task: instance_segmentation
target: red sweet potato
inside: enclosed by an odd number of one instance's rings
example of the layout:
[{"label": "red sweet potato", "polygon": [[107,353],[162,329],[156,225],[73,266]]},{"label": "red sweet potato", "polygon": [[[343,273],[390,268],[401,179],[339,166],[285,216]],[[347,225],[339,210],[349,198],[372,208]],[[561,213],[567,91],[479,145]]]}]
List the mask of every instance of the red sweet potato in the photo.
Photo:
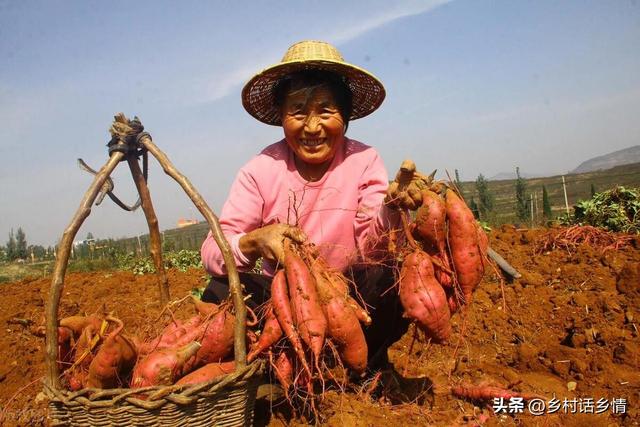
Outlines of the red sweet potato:
[{"label": "red sweet potato", "polygon": [[285,335],[290,342],[304,369],[310,376],[310,371],[302,345],[302,342],[294,325],[293,314],[291,308],[289,296],[287,290],[287,285],[286,276],[284,270],[279,270],[275,275],[272,281],[271,290],[271,299],[274,312]]},{"label": "red sweet potato", "polygon": [[450,272],[446,271],[443,267],[450,271],[450,264],[446,242],[446,207],[445,202],[440,195],[430,190],[422,190],[422,204],[416,213],[414,233],[423,244],[425,252],[435,257],[438,263],[434,265],[435,277],[442,286],[449,287],[453,285],[453,281]]},{"label": "red sweet potato", "polygon": [[197,312],[204,317],[215,314],[220,308],[218,304],[203,301],[192,294],[191,297],[192,301]]},{"label": "red sweet potato", "polygon": [[147,343],[143,343],[138,346],[138,351],[140,355],[144,355],[160,349],[169,348],[183,345],[194,340],[194,337],[187,337],[185,342],[184,337],[195,329],[200,325],[202,320],[200,316],[196,315],[191,318],[184,323],[179,320],[170,323],[162,332],[158,337]]},{"label": "red sweet potato", "polygon": [[436,342],[441,342],[447,339],[451,332],[450,317],[450,312],[445,291],[435,279],[433,268],[429,255],[417,249],[404,259],[400,275],[399,293],[400,301],[405,310],[405,316],[415,320],[418,326],[430,337]]},{"label": "red sweet potato", "polygon": [[81,335],[76,342],[75,349],[74,362],[70,369],[65,372],[71,391],[77,391],[84,387],[89,367],[93,357],[90,349],[93,338],[98,332],[92,325],[89,325],[84,328]]},{"label": "red sweet potato", "polygon": [[350,296],[347,296],[346,300],[354,312],[354,313],[360,322],[367,326],[371,324],[372,320],[368,312],[363,308],[361,306],[357,301]]},{"label": "red sweet potato", "polygon": [[315,280],[306,264],[290,245],[285,245],[285,270],[289,291],[291,305],[294,317],[294,321],[302,339],[312,351],[316,367],[319,367],[319,360],[324,344],[327,323],[319,303]]},{"label": "red sweet potato", "polygon": [[222,308],[212,318],[205,322],[200,327],[202,333],[199,339],[201,346],[196,352],[195,357],[185,363],[184,372],[189,372],[206,364],[219,362],[232,353],[234,341],[234,331],[235,317],[228,309],[229,305],[225,304],[220,306]]},{"label": "red sweet potato", "polygon": [[289,389],[293,383],[293,372],[294,374],[293,358],[288,351],[285,350],[278,353],[274,362],[271,352],[270,355],[271,365],[278,381],[281,385],[285,392],[285,394],[288,398]]},{"label": "red sweet potato", "polygon": [[423,242],[425,251],[430,254],[434,254],[445,251],[446,245],[446,209],[444,200],[437,194],[430,190],[422,190],[422,204],[416,212],[414,234]]},{"label": "red sweet potato", "polygon": [[74,339],[78,339],[82,333],[83,330],[88,326],[92,326],[94,331],[100,330],[102,319],[98,316],[94,314],[89,316],[79,316],[79,315],[67,317],[59,320],[59,326],[68,328],[72,330],[74,335]]},{"label": "red sweet potato", "polygon": [[336,344],[340,358],[344,365],[358,373],[363,373],[367,365],[367,344],[359,321],[355,313],[349,304],[345,295],[340,295],[339,291],[332,285],[330,279],[331,273],[313,268],[312,273],[315,280],[322,310],[327,320],[327,334]]},{"label": "red sweet potato", "polygon": [[122,379],[129,373],[135,364],[137,359],[137,353],[131,341],[120,334],[123,328],[122,322],[116,319],[119,325],[103,342],[89,366],[88,374],[85,385],[87,387],[106,389],[118,387],[124,385]]},{"label": "red sweet potato", "polygon": [[235,362],[231,361],[229,362],[209,363],[186,375],[176,382],[176,385],[191,385],[204,382],[223,376],[232,372],[235,370]]},{"label": "red sweet potato", "polygon": [[182,374],[184,365],[189,359],[195,355],[200,346],[199,342],[193,342],[182,347],[158,350],[139,360],[134,368],[131,381],[131,387],[135,388],[158,385],[169,385],[174,383],[176,378]]},{"label": "red sweet potato", "polygon": [[72,330],[66,327],[60,326],[58,329],[58,367],[60,371],[63,371],[70,367],[73,359],[73,353],[72,342],[73,334]]},{"label": "red sweet potato", "polygon": [[264,326],[257,342],[253,347],[247,357],[247,361],[250,362],[254,360],[259,354],[265,351],[281,339],[283,332],[271,305],[269,305],[266,310]]},{"label": "red sweet potato", "polygon": [[449,223],[448,238],[452,260],[457,279],[464,296],[464,303],[470,303],[472,292],[481,280],[484,273],[484,268],[480,245],[478,229],[474,216],[465,203],[454,191],[450,190],[446,192],[446,204],[447,218]]},{"label": "red sweet potato", "polygon": [[372,320],[368,313],[354,298],[349,295],[349,287],[348,280],[341,273],[334,271],[321,257],[317,256],[310,263],[311,272],[318,271],[323,271],[328,273],[326,276],[331,286],[333,286],[340,295],[344,295],[348,303],[354,311],[360,322],[366,325],[370,325]]}]

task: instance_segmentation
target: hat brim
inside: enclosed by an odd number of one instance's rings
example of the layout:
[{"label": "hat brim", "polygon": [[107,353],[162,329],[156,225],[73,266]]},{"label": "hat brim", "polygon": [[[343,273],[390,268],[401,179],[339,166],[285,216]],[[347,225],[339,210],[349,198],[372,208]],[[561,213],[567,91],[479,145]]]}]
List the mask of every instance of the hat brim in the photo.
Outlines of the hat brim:
[{"label": "hat brim", "polygon": [[248,81],[242,91],[242,103],[247,112],[260,121],[267,124],[278,126],[282,125],[281,113],[275,105],[274,98],[274,89],[279,80],[294,72],[311,69],[330,71],[345,77],[352,94],[352,112],[348,120],[353,120],[367,116],[377,109],[384,100],[386,93],[383,85],[375,76],[360,67],[344,62],[325,60],[297,60],[289,62],[283,62],[263,70]]}]

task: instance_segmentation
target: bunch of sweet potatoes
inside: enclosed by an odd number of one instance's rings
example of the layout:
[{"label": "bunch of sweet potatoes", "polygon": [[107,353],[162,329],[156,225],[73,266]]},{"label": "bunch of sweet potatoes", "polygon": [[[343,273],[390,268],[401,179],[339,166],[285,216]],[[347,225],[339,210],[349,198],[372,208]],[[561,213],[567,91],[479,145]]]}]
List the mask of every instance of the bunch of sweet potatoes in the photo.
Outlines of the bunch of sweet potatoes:
[{"label": "bunch of sweet potatoes", "polygon": [[233,353],[234,324],[235,318],[231,311],[229,302],[218,305],[204,303],[198,300],[195,305],[197,314],[186,321],[174,320],[155,338],[145,342],[123,335],[124,323],[111,315],[103,319],[97,316],[77,316],[61,319],[58,331],[59,364],[69,389],[74,391],[84,388],[106,389],[131,386],[132,388],[173,384],[189,373],[195,374],[180,384],[190,384],[215,378],[233,370],[226,361]]},{"label": "bunch of sweet potatoes", "polygon": [[403,261],[399,276],[399,296],[407,317],[413,319],[418,327],[430,338],[436,342],[446,341],[450,333],[450,318],[460,307],[470,302],[472,293],[483,277],[488,241],[487,236],[478,224],[471,211],[455,189],[442,183],[430,181],[422,183],[414,221],[408,225],[405,219],[406,245],[402,250]]},{"label": "bunch of sweet potatoes", "polygon": [[328,364],[337,363],[357,373],[363,373],[367,364],[367,346],[360,322],[367,324],[371,321],[366,311],[350,296],[348,284],[344,276],[330,269],[312,246],[287,244],[285,248],[284,269],[277,272],[272,281],[270,301],[265,309],[265,320],[261,335],[248,355],[249,362],[264,353],[268,356],[276,377],[287,393],[291,387],[306,390],[307,395],[313,395],[313,378],[322,380],[324,367]]}]

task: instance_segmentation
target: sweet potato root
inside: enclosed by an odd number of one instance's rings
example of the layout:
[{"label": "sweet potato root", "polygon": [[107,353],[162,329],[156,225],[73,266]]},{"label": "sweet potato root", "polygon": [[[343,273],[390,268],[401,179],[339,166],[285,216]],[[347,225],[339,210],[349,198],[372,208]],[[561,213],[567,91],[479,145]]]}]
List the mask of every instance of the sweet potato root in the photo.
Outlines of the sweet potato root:
[{"label": "sweet potato root", "polygon": [[327,334],[337,345],[338,353],[343,364],[357,373],[362,373],[367,368],[367,344],[357,316],[349,304],[345,295],[341,295],[337,288],[332,286],[330,277],[332,273],[320,270],[315,265],[312,271],[316,284],[322,310],[327,320]]},{"label": "sweet potato root", "polygon": [[283,332],[271,305],[269,305],[266,310],[265,323],[259,338],[255,346],[254,345],[247,357],[248,362],[252,361],[261,353],[265,351],[281,339]]},{"label": "sweet potato root", "polygon": [[74,363],[65,373],[71,390],[76,391],[84,387],[89,367],[93,357],[91,350],[92,341],[94,341],[94,336],[99,333],[99,329],[94,329],[93,325],[89,325],[84,328],[81,335],[76,342],[75,348]]},{"label": "sweet potato root", "polygon": [[89,366],[88,374],[85,385],[87,387],[105,389],[119,387],[123,385],[122,379],[129,373],[135,364],[137,359],[137,353],[131,341],[120,334],[124,326],[119,319],[107,318],[107,320],[115,321],[119,326],[107,336]]},{"label": "sweet potato root", "polygon": [[449,226],[448,238],[453,263],[457,279],[463,294],[465,304],[470,302],[472,293],[481,280],[484,273],[483,257],[481,253],[479,234],[474,216],[465,203],[453,190],[447,190],[446,195],[446,209]]},{"label": "sweet potato root", "polygon": [[155,351],[139,361],[134,368],[130,387],[135,388],[158,385],[169,385],[174,383],[176,378],[182,375],[184,365],[197,351],[200,347],[199,342],[193,342],[180,348],[174,349],[166,349]]},{"label": "sweet potato root", "polygon": [[277,272],[272,281],[271,290],[271,299],[274,312],[285,335],[291,344],[305,371],[311,376],[310,369],[307,363],[306,358],[300,337],[294,326],[293,315],[291,308],[289,296],[287,290],[287,285],[286,276],[283,269]]},{"label": "sweet potato root", "polygon": [[523,398],[524,400],[539,399],[547,400],[543,396],[532,394],[527,394],[513,391],[509,389],[490,385],[474,385],[462,384],[451,388],[451,392],[454,396],[474,401],[485,401],[497,398],[510,399],[516,397]]},{"label": "sweet potato root", "polygon": [[58,367],[61,372],[65,370],[70,367],[73,359],[73,353],[72,342],[73,334],[72,330],[66,327],[60,326],[58,329]]},{"label": "sweet potato root", "polygon": [[414,234],[423,242],[425,251],[430,254],[444,252],[446,247],[446,208],[444,200],[437,194],[430,190],[422,190],[422,204],[416,212]]},{"label": "sweet potato root", "polygon": [[196,352],[195,357],[185,363],[184,372],[189,372],[206,364],[219,362],[231,354],[233,350],[235,317],[228,309],[230,306],[226,304],[222,304],[219,311],[210,319],[202,324],[199,329],[203,331],[199,338],[201,346]]},{"label": "sweet potato root", "polygon": [[191,385],[204,382],[223,376],[232,372],[235,370],[235,362],[231,361],[229,362],[209,363],[186,375],[176,382],[176,385]]},{"label": "sweet potato root", "polygon": [[303,260],[290,245],[285,245],[285,270],[289,291],[290,300],[296,326],[302,339],[312,351],[316,367],[319,367],[319,359],[324,345],[327,323],[321,308],[314,279],[308,267]]},{"label": "sweet potato root", "polygon": [[274,361],[271,351],[269,354],[270,361],[275,375],[278,381],[281,385],[287,397],[288,397],[289,390],[293,383],[293,375],[294,373],[293,358],[289,351],[284,350],[279,352]]},{"label": "sweet potato root", "polygon": [[184,322],[178,321],[170,323],[162,332],[158,337],[147,343],[141,343],[138,347],[139,354],[142,355],[148,354],[156,350],[174,347],[182,345],[194,340],[196,338],[186,336],[200,325],[202,321],[201,316],[197,315]]},{"label": "sweet potato root", "polygon": [[99,331],[102,321],[102,320],[99,316],[95,315],[83,316],[78,315],[74,316],[70,316],[59,320],[59,326],[68,328],[72,330],[74,337],[74,339],[78,339],[82,333],[83,330],[88,326],[92,326],[94,331]]},{"label": "sweet potato root", "polygon": [[417,249],[406,257],[403,263],[400,275],[400,287],[399,294],[401,303],[405,310],[405,316],[415,320],[418,326],[430,337],[436,342],[441,342],[447,339],[451,331],[450,319],[451,315],[444,289],[435,279],[433,267],[429,255],[422,251]]}]

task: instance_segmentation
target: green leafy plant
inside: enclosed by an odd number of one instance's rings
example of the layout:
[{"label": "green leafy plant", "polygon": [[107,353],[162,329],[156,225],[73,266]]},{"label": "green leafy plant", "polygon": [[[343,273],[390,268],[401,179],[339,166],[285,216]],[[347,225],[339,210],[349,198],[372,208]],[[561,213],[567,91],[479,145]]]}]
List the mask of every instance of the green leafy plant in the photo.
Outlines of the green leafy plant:
[{"label": "green leafy plant", "polygon": [[595,194],[592,199],[578,202],[574,209],[574,214],[571,220],[572,223],[585,224],[604,228],[610,231],[632,234],[640,234],[640,189],[627,188],[619,186],[609,190]]},{"label": "green leafy plant", "polygon": [[[163,253],[163,261],[165,269],[169,269],[173,268],[183,272],[191,268],[195,268],[202,269],[203,267],[199,251],[189,250],[181,250],[177,252],[167,252]],[[141,275],[155,272],[155,266],[151,257],[138,257],[131,253],[117,255],[117,264],[119,269],[131,271],[135,274]]]}]

